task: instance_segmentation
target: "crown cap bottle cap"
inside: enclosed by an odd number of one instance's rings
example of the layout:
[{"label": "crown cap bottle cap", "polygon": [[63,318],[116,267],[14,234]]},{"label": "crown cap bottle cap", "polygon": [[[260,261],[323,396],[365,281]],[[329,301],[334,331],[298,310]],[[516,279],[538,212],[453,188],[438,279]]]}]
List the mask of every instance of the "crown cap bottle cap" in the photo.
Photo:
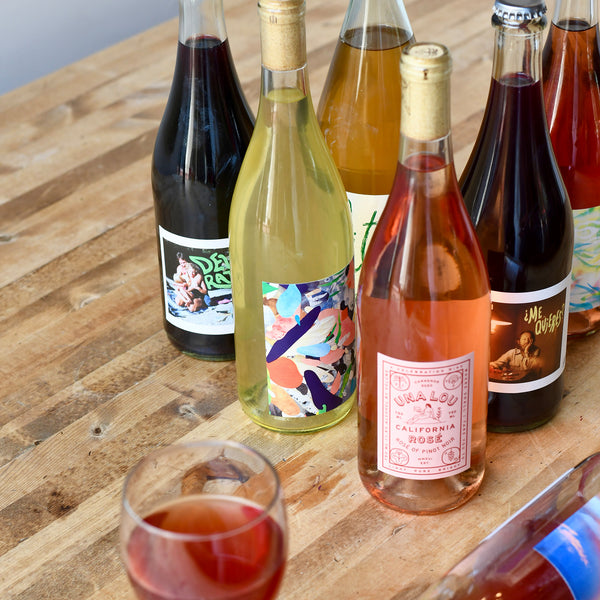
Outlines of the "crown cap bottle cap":
[{"label": "crown cap bottle cap", "polygon": [[494,12],[496,16],[505,21],[519,22],[528,21],[542,17],[546,13],[547,9],[545,2],[542,0],[496,0],[494,6]]}]

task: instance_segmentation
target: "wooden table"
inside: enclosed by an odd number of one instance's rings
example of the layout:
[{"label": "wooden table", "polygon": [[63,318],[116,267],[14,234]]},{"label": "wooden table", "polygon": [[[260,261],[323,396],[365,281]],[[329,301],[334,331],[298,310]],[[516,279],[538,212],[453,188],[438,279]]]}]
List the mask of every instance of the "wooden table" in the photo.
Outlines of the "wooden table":
[{"label": "wooden table", "polygon": [[[414,517],[383,508],[364,491],[356,470],[356,413],[334,428],[317,434],[298,436],[273,434],[253,424],[242,413],[235,393],[235,364],[200,362],[174,351],[163,332],[149,169],[152,146],[170,86],[178,25],[174,20],[0,97],[0,595],[3,600],[119,600],[133,597],[118,554],[119,499],[125,473],[144,455],[156,447],[186,439],[229,437],[258,448],[275,463],[284,483],[290,522],[290,559],[280,596],[281,600],[413,599],[498,525],[570,467],[600,448],[600,335],[569,344],[565,396],[560,413],[547,425],[529,433],[489,436],[487,473],[479,494],[461,509],[436,517]],[[444,42],[453,53],[453,126],[457,171],[461,172],[480,124],[490,78],[493,35],[490,25],[491,0],[408,0],[406,6],[418,39]],[[258,22],[254,1],[225,0],[229,35],[239,74],[251,104],[256,109],[260,76]],[[346,0],[308,1],[307,38],[313,99],[317,102],[346,7]]]}]

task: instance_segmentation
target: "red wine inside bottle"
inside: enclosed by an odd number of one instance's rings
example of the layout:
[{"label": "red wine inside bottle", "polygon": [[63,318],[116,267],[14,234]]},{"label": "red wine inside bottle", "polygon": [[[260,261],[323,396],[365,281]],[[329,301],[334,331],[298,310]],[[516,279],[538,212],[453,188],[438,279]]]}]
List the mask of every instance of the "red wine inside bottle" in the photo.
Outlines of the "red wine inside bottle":
[{"label": "red wine inside bottle", "polygon": [[231,199],[240,166],[252,133],[253,118],[244,98],[235,72],[228,42],[209,36],[201,36],[179,44],[172,88],[156,140],[152,166],[152,181],[162,277],[164,323],[169,339],[180,350],[198,357],[216,360],[234,358],[233,317],[228,241],[228,223]]},{"label": "red wine inside bottle", "polygon": [[[541,84],[522,74],[515,74],[492,80],[486,112],[474,150],[461,177],[460,185],[480,242],[489,272],[493,303],[488,420],[488,428],[497,431],[514,431],[534,428],[549,420],[557,411],[562,395],[566,331],[564,323],[568,312],[567,290],[571,267],[573,236],[569,202],[553,156],[544,118],[540,118],[539,108],[543,106]],[[517,365],[504,356],[520,356],[521,365]],[[527,362],[535,364],[536,370],[524,368]],[[529,337],[529,348],[522,344],[522,338]]]}]

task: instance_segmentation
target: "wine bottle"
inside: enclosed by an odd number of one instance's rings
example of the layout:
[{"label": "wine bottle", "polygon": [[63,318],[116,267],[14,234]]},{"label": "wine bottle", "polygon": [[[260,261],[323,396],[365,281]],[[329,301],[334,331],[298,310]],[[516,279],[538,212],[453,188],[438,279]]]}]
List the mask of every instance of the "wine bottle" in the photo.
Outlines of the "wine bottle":
[{"label": "wine bottle", "polygon": [[359,437],[358,460],[360,477],[367,490],[382,503],[405,512],[432,514],[453,509],[468,500],[479,488],[485,469],[487,378],[489,347],[490,298],[488,278],[479,245],[459,190],[453,160],[450,132],[450,83],[451,59],[446,46],[418,42],[404,49],[401,57],[402,97],[401,135],[397,174],[389,197],[366,254],[358,288],[357,320],[359,331]]},{"label": "wine bottle", "polygon": [[564,474],[482,541],[476,548],[422,595],[418,600],[478,600],[491,599],[529,600],[533,599],[554,600],[574,600],[595,599],[600,597],[600,453],[592,455]]},{"label": "wine bottle", "polygon": [[401,89],[399,65],[401,49],[414,41],[412,29],[402,0],[380,0],[373,2],[366,0],[350,0],[320,100],[317,114],[324,136],[339,170],[350,202],[353,219],[355,270],[360,271],[368,243],[391,190],[396,169],[400,131],[400,105]]},{"label": "wine bottle", "polygon": [[535,428],[550,420],[558,410],[562,396],[567,334],[568,295],[573,249],[573,220],[568,198],[551,145],[545,117],[541,83],[541,36],[546,23],[546,5],[540,0],[496,0],[492,21],[495,31],[493,74],[482,124],[472,152],[460,180],[460,185],[478,235],[489,273],[492,295],[491,346],[490,353],[488,427],[491,431],[508,432]]},{"label": "wine bottle", "polygon": [[180,350],[195,357],[211,360],[225,360],[234,358],[234,312],[232,302],[228,231],[228,219],[234,186],[253,128],[253,117],[242,92],[232,59],[225,27],[222,0],[179,0],[179,37],[175,69],[170,94],[158,132],[153,153],[151,171],[163,296],[164,326],[169,339]]},{"label": "wine bottle", "polygon": [[573,209],[575,238],[568,325],[568,337],[582,337],[600,329],[600,131],[598,124],[600,105],[600,36],[598,29],[596,0],[558,0],[542,56],[542,73],[545,107],[551,139],[559,168]]},{"label": "wine bottle", "polygon": [[238,393],[244,411],[257,423],[269,429],[286,432],[304,432],[322,429],[340,421],[352,408],[356,385],[354,345],[354,280],[351,214],[341,179],[321,133],[310,96],[306,66],[304,0],[259,0],[261,34],[262,86],[256,124],[235,189],[230,220],[232,279],[236,315],[235,338]]}]

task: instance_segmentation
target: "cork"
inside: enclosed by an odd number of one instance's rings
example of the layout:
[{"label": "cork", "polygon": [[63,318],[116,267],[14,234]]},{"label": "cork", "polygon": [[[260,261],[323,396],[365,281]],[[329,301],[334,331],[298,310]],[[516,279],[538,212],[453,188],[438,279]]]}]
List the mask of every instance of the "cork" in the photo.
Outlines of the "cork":
[{"label": "cork", "polygon": [[447,135],[450,130],[450,77],[452,66],[450,54],[445,46],[435,43],[417,43],[404,49],[401,56],[400,68],[402,89],[401,104],[401,130],[404,135],[414,139],[429,141],[441,138]]},{"label": "cork", "polygon": [[306,64],[306,48],[304,14],[305,10],[305,0],[259,0],[258,4],[260,20],[262,64],[268,69],[275,71],[289,71],[301,68]]}]

